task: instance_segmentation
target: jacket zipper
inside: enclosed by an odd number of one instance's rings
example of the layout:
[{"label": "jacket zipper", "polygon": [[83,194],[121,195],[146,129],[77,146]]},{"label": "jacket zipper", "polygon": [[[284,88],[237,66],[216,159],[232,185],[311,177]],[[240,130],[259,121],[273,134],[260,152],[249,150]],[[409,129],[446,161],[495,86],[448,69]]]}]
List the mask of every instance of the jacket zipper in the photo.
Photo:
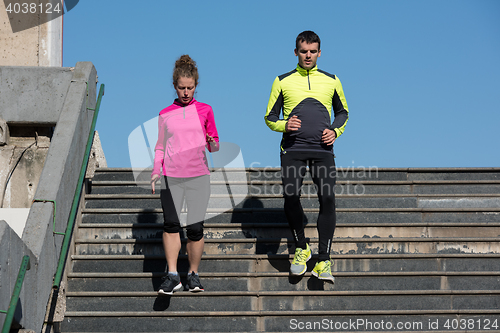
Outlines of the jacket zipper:
[{"label": "jacket zipper", "polygon": [[309,89],[310,91],[311,89],[309,75],[309,70],[307,70],[308,83]]},{"label": "jacket zipper", "polygon": [[183,106],[183,117],[185,120],[185,106]]}]

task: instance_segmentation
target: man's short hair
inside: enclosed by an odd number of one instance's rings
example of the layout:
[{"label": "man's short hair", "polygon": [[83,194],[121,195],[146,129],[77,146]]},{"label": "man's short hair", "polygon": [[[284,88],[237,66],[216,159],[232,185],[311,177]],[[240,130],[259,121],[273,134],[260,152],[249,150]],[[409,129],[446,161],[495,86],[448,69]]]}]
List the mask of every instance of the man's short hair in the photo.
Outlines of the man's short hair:
[{"label": "man's short hair", "polygon": [[315,32],[311,31],[303,31],[297,36],[296,41],[296,50],[299,50],[300,47],[300,43],[305,42],[309,44],[318,42],[318,50],[320,50],[320,46],[321,42],[319,37]]}]

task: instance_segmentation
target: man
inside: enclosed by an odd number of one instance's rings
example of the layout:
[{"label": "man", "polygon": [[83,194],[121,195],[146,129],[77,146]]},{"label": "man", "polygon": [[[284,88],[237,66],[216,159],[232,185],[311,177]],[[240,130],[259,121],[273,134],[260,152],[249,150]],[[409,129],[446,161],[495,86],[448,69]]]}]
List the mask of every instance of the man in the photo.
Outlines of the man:
[{"label": "man", "polygon": [[[336,76],[318,69],[316,63],[321,54],[319,35],[311,31],[305,31],[297,35],[295,53],[299,60],[296,69],[277,77],[273,83],[265,119],[266,124],[274,131],[283,132],[281,144],[281,167],[285,214],[294,238],[296,248],[290,271],[292,275],[303,275],[307,268],[307,262],[311,257],[311,250],[305,239],[303,221],[304,215],[300,200],[300,189],[308,166],[317,190],[320,208],[317,223],[319,239],[319,257],[312,274],[320,279],[333,283],[334,279],[331,272],[330,249],[336,223],[334,188],[336,177],[336,171],[333,150],[333,143],[343,132],[348,119],[348,108],[340,81]],[[279,118],[282,109],[283,119]]]}]

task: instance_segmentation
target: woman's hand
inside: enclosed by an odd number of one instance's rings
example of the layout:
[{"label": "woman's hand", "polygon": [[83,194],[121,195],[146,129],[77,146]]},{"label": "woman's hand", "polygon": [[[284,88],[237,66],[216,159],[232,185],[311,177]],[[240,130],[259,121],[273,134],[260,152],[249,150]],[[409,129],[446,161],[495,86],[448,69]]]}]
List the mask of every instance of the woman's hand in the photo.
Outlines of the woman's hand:
[{"label": "woman's hand", "polygon": [[207,133],[206,136],[206,142],[209,144],[210,152],[217,152],[219,150],[219,146],[218,142],[215,141],[214,138]]},{"label": "woman's hand", "polygon": [[156,182],[160,179],[160,175],[159,175],[156,174],[151,177],[151,184],[152,194],[155,194],[155,186]]}]

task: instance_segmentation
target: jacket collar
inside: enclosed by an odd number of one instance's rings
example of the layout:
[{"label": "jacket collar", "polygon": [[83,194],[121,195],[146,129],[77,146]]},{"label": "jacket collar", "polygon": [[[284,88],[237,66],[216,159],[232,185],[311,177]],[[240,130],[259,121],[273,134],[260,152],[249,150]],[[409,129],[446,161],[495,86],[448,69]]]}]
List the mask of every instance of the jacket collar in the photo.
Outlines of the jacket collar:
[{"label": "jacket collar", "polygon": [[317,65],[309,70],[307,70],[303,68],[298,64],[297,65],[296,70],[302,75],[312,74],[318,70],[318,69]]},{"label": "jacket collar", "polygon": [[191,101],[191,102],[186,105],[182,103],[176,98],[174,101],[174,104],[182,107],[188,106],[194,104],[196,101],[194,97]]}]

